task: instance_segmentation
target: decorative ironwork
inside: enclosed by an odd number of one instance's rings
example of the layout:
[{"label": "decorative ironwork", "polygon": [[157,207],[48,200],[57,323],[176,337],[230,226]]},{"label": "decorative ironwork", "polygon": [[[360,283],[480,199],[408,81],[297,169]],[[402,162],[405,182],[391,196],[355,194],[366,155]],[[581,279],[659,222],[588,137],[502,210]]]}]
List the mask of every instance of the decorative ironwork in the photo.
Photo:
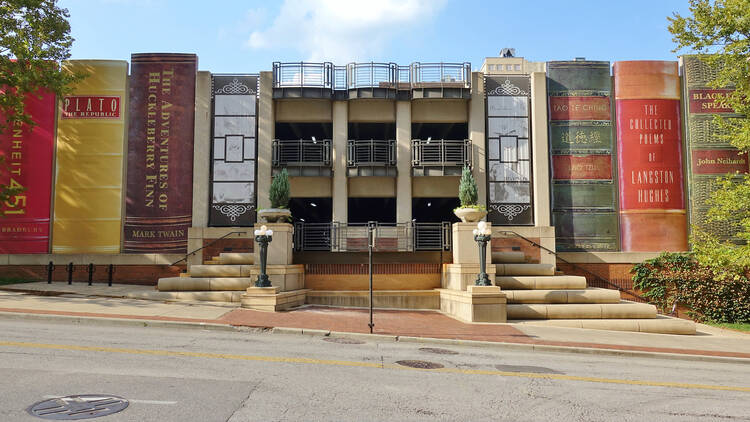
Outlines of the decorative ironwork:
[{"label": "decorative ironwork", "polygon": [[273,153],[272,162],[273,167],[286,166],[298,166],[313,165],[330,167],[331,163],[331,139],[317,140],[282,140],[274,139],[272,146]]},{"label": "decorative ironwork", "polygon": [[224,205],[213,205],[213,208],[218,211],[223,215],[229,218],[233,223],[239,217],[246,213],[255,209],[254,205],[222,204]]},{"label": "decorative ironwork", "polygon": [[522,213],[530,208],[530,204],[491,204],[489,208],[493,209],[504,216],[510,221]]},{"label": "decorative ironwork", "polygon": [[251,89],[246,85],[238,81],[235,77],[231,82],[219,89],[215,91],[215,94],[247,94],[254,95],[256,94],[255,90]]},{"label": "decorative ironwork", "polygon": [[366,166],[396,166],[396,144],[395,140],[348,140],[348,156],[347,167]]},{"label": "decorative ironwork", "polygon": [[[434,223],[422,223],[409,222],[405,223],[375,223],[375,251],[451,251],[452,237],[451,226],[449,222]],[[296,222],[294,230],[294,251],[329,251],[350,252],[367,251],[367,223],[355,223],[345,224],[337,222],[325,223],[310,223]]]},{"label": "decorative ironwork", "polygon": [[443,175],[460,174],[461,169],[465,166],[472,167],[472,145],[471,140],[467,139],[461,140],[449,140],[441,139],[435,140],[429,139],[427,140],[415,139],[412,142],[412,167],[415,175],[426,175],[432,170],[437,170],[438,175]]},{"label": "decorative ironwork", "polygon": [[523,90],[517,86],[512,83],[508,78],[502,84],[498,86],[493,90],[487,92],[487,95],[495,95],[518,96],[529,96],[528,92]]}]

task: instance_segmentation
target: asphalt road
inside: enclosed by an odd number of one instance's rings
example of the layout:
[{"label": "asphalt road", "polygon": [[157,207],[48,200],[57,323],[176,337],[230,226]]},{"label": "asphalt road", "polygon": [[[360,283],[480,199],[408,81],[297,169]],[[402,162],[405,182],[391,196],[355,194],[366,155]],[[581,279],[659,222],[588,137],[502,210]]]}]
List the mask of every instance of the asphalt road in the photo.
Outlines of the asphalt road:
[{"label": "asphalt road", "polygon": [[[119,413],[90,420],[113,421],[317,421],[402,420],[513,421],[693,421],[750,421],[750,364],[703,362],[581,354],[553,353],[366,340],[363,344],[343,344],[325,341],[323,337],[263,333],[104,326],[82,326],[64,323],[0,321],[0,418],[2,422],[43,420],[26,413],[30,405],[48,398],[80,394],[111,394],[129,399],[130,405]],[[404,360],[419,360],[444,365],[441,369],[415,370],[396,363]],[[436,353],[423,347],[446,349],[453,354]]]}]

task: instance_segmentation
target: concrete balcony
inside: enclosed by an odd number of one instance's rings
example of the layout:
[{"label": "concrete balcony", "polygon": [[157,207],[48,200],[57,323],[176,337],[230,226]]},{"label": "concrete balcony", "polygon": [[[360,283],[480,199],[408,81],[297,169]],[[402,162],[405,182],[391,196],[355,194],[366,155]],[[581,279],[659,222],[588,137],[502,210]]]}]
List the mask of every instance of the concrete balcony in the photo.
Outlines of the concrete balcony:
[{"label": "concrete balcony", "polygon": [[430,139],[424,140],[415,138],[412,142],[412,176],[460,176],[463,166],[471,167],[472,163],[472,145],[471,140],[467,139],[459,140],[452,140],[440,139],[436,140]]},{"label": "concrete balcony", "polygon": [[272,165],[274,174],[281,170],[281,168],[286,168],[290,176],[331,176],[332,172],[331,165],[331,139],[316,140],[312,139],[288,140],[282,140],[274,139],[272,145]]},{"label": "concrete balcony", "polygon": [[396,140],[349,140],[347,146],[347,174],[349,177],[358,176],[388,176],[395,177],[397,174],[396,161]]}]

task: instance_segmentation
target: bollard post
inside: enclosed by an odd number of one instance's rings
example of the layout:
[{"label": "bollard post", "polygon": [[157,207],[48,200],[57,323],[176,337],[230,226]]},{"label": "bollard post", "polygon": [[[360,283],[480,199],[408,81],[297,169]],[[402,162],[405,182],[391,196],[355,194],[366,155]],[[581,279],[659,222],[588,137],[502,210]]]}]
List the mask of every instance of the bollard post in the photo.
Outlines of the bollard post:
[{"label": "bollard post", "polygon": [[70,262],[67,267],[68,279],[68,285],[72,285],[73,270],[74,264],[73,266],[73,262]]},{"label": "bollard post", "polygon": [[111,287],[112,285],[113,280],[114,266],[113,264],[109,264],[108,271],[108,287]]},{"label": "bollard post", "polygon": [[48,284],[51,284],[52,282],[52,275],[54,268],[54,266],[53,261],[50,261],[47,267],[47,280]]},{"label": "bollard post", "polygon": [[88,286],[92,286],[93,276],[95,269],[93,262],[88,265]]}]

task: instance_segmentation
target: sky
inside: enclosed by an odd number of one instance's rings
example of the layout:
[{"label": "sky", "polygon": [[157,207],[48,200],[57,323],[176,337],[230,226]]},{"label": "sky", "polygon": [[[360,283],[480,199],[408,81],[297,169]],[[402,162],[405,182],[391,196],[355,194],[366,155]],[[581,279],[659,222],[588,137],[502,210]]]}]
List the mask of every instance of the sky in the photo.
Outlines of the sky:
[{"label": "sky", "polygon": [[567,60],[582,56],[591,60],[676,60],[675,46],[667,29],[667,17],[675,13],[688,14],[688,0],[536,0],[485,0],[217,0],[209,1],[179,0],[59,0],[58,5],[70,11],[71,31],[75,41],[71,51],[73,59],[130,59],[130,53],[167,52],[194,53],[198,55],[200,69],[218,73],[254,73],[271,69],[273,61],[330,61],[338,65],[354,62],[394,62],[403,66],[415,62],[470,62],[474,71],[479,69],[485,57],[497,56],[503,47],[516,48],[516,55],[531,61]]}]

